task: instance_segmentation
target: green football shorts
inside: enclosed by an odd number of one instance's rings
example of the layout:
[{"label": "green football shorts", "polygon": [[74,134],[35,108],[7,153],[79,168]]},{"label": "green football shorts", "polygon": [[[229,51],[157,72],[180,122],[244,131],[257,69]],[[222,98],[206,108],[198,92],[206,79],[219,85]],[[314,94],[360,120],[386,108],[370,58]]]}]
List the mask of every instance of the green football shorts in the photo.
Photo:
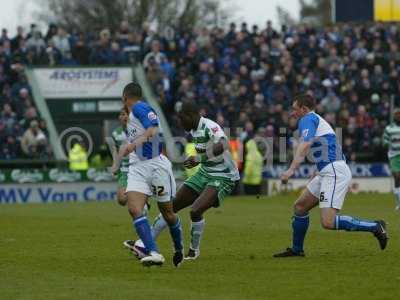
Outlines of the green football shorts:
[{"label": "green football shorts", "polygon": [[391,158],[390,159],[390,168],[392,172],[400,172],[400,155],[397,155]]},{"label": "green football shorts", "polygon": [[126,188],[127,186],[127,182],[128,172],[125,172],[119,171],[117,175],[117,177],[118,187],[122,188]]},{"label": "green football shorts", "polygon": [[186,180],[185,180],[184,184],[195,191],[199,194],[208,186],[215,187],[218,193],[218,200],[214,207],[217,207],[221,205],[224,198],[232,193],[235,187],[237,182],[232,181],[228,178],[211,176],[206,173],[200,169],[197,172]]}]

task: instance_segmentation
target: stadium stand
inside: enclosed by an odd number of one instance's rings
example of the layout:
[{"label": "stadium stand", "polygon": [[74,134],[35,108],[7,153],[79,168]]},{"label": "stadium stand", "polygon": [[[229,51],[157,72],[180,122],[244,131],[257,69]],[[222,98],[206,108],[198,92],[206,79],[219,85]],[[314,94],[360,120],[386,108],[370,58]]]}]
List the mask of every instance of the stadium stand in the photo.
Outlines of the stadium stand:
[{"label": "stadium stand", "polygon": [[[348,158],[352,160],[382,161],[386,157],[381,145],[382,131],[389,121],[391,98],[398,105],[400,84],[397,78],[400,55],[398,48],[400,34],[397,26],[390,23],[346,24],[323,28],[316,28],[305,25],[290,27],[283,26],[278,32],[268,21],[264,29],[256,26],[249,28],[245,22],[238,28],[232,23],[227,31],[221,28],[187,30],[181,29],[165,36],[158,34],[147,27],[131,28],[127,22],[122,22],[120,28],[115,32],[105,29],[97,33],[68,32],[52,23],[44,36],[34,25],[26,35],[19,26],[17,36],[10,38],[5,28],[0,38],[0,85],[1,91],[0,141],[2,145],[0,159],[27,157],[20,145],[22,137],[33,121],[37,120],[41,130],[46,136],[46,125],[40,118],[33,103],[29,86],[23,73],[24,65],[115,65],[142,62],[146,70],[147,78],[161,102],[171,123],[176,124],[175,106],[186,99],[192,99],[201,104],[202,112],[224,127],[245,129],[239,136],[245,140],[256,134],[265,137],[279,135],[281,126],[289,128],[284,134],[291,135],[295,126],[289,117],[290,96],[298,92],[312,90],[319,102],[316,110],[335,126],[342,128],[344,137],[343,146]],[[33,157],[52,157],[51,148],[45,146]],[[182,134],[182,130],[173,125],[174,134]]]},{"label": "stadium stand", "polygon": [[[1,38],[0,55],[0,87],[1,91],[0,98],[0,142],[1,146],[0,157],[1,160],[7,160],[19,158],[28,158],[47,159],[52,157],[51,148],[48,146],[46,124],[40,117],[33,102],[29,85],[23,71],[24,65],[28,63],[26,59],[24,46],[20,47],[16,47],[12,50],[15,40],[8,40],[4,32]],[[25,41],[21,40],[21,45]]]},{"label": "stadium stand", "polygon": [[[397,26],[391,24],[345,25],[322,28],[315,28],[303,25],[292,28],[283,27],[279,33],[269,25],[261,30],[255,26],[250,30],[245,23],[238,30],[233,23],[227,32],[218,28],[181,33],[172,44],[164,41],[164,49],[169,61],[169,66],[176,66],[172,76],[168,75],[170,90],[163,88],[167,103],[169,98],[178,100],[193,99],[203,104],[206,114],[215,119],[224,127],[247,129],[249,135],[278,136],[280,127],[294,128],[289,117],[290,98],[294,93],[312,90],[319,102],[317,111],[334,125],[342,128],[344,137],[343,146],[348,158],[352,160],[385,160],[385,153],[381,149],[382,130],[389,121],[390,100],[394,96],[395,104],[399,104],[398,93],[399,83],[397,78],[399,57],[398,47],[399,35]],[[167,74],[163,66],[159,64],[159,77]]]}]

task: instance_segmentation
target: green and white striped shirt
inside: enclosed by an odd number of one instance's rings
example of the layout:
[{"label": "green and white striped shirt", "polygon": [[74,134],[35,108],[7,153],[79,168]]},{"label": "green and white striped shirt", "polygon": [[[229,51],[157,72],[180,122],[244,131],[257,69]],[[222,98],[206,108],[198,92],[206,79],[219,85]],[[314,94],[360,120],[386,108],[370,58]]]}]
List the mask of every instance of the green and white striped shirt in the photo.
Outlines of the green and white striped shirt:
[{"label": "green and white striped shirt", "polygon": [[[202,117],[201,116],[197,129],[190,132],[193,137],[193,141],[196,151],[200,154],[205,153],[207,148],[214,144],[218,143],[223,138],[227,140],[227,137],[220,126],[212,120]],[[221,177],[236,181],[240,179],[239,172],[229,150],[227,150],[220,155],[209,159],[201,164],[199,172],[204,172],[211,176],[217,177]]]},{"label": "green and white striped shirt", "polygon": [[392,123],[385,128],[383,138],[383,144],[387,146],[388,146],[389,152],[388,150],[388,155],[389,159],[395,156],[400,155],[400,126],[399,126],[394,123]]},{"label": "green and white striped shirt", "polygon": [[[112,132],[112,136],[117,148],[118,151],[120,147],[121,147],[121,145],[127,142],[127,136],[125,131],[122,126],[119,126]],[[129,156],[122,158],[120,170],[122,172],[128,172],[129,168]]]}]

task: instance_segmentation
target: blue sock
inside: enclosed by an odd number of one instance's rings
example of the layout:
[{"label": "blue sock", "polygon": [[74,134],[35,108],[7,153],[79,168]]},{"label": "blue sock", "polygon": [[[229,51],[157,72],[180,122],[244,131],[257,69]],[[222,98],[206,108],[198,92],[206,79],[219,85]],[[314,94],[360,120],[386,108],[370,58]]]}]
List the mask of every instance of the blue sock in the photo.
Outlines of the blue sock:
[{"label": "blue sock", "polygon": [[133,223],[137,233],[139,237],[142,241],[147,251],[149,252],[153,251],[158,252],[158,249],[156,244],[152,236],[151,229],[148,221],[146,216],[141,216],[133,220]]},{"label": "blue sock", "polygon": [[305,236],[307,232],[309,225],[309,216],[308,214],[304,216],[300,216],[294,215],[292,219],[293,238],[293,242],[292,249],[293,251],[298,253],[303,251],[303,247]]},{"label": "blue sock", "polygon": [[175,251],[181,251],[183,250],[183,246],[182,229],[181,222],[179,217],[177,217],[177,222],[173,225],[168,227],[174,244]]},{"label": "blue sock", "polygon": [[377,229],[378,223],[374,221],[364,220],[359,219],[348,216],[337,215],[335,221],[335,226],[336,230],[357,231],[362,231],[373,232]]}]

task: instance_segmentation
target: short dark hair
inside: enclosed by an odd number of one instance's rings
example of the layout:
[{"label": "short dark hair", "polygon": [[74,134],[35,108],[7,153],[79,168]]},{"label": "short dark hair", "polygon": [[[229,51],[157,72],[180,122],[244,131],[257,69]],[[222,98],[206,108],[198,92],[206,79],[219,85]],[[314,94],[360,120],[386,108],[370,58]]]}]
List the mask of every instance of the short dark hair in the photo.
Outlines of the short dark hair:
[{"label": "short dark hair", "polygon": [[310,109],[310,110],[314,110],[316,105],[314,98],[310,94],[306,93],[300,93],[302,94],[298,94],[293,97],[293,102],[297,102],[298,106],[302,107],[306,107]]},{"label": "short dark hair", "polygon": [[129,98],[142,98],[142,90],[141,86],[137,83],[135,82],[131,82],[124,87],[123,93],[123,97],[128,99]]},{"label": "short dark hair", "polygon": [[124,112],[128,114],[129,114],[129,111],[126,105],[123,105],[121,109],[120,108],[120,113]]},{"label": "short dark hair", "polygon": [[183,114],[187,114],[194,115],[199,114],[199,110],[200,110],[197,104],[193,101],[184,101],[180,110],[179,113]]}]

